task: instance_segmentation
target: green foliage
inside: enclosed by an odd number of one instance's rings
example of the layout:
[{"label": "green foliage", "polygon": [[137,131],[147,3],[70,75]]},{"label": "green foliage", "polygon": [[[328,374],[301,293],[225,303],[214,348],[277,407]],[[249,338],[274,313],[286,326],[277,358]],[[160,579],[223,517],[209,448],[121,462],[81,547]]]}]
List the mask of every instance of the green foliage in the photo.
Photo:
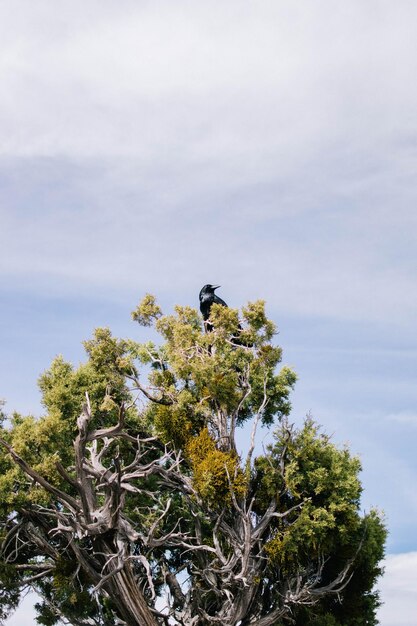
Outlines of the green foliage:
[{"label": "green foliage", "polygon": [[20,598],[20,590],[18,586],[18,574],[13,566],[0,561],[0,621],[7,618],[13,610],[17,608]]},{"label": "green foliage", "polygon": [[[358,475],[361,469],[359,459],[351,456],[347,448],[338,449],[312,420],[308,418],[301,429],[289,429],[284,425],[277,430],[275,443],[269,448],[268,455],[257,459],[256,466],[257,501],[259,507],[265,507],[270,497],[278,498],[281,510],[299,506],[300,510],[295,509],[291,515],[278,520],[265,549],[272,571],[277,569],[289,576],[296,566],[307,571],[313,562],[326,557],[320,584],[324,585],[334,579],[346,563],[355,563],[353,576],[346,588],[336,595],[327,595],[312,607],[297,607],[294,612],[296,626],[364,626],[377,624],[375,612],[379,605],[378,593],[372,590],[376,579],[382,572],[378,565],[384,555],[386,530],[380,515],[374,509],[362,518],[359,512],[361,488]],[[285,472],[280,471],[285,459]]]},{"label": "green foliage", "polygon": [[[40,419],[14,414],[11,420],[12,429],[3,429],[1,435],[27,463],[54,485],[68,487],[57,470],[57,462],[66,467],[74,464],[72,443],[77,433],[77,421],[88,394],[94,417],[93,426],[100,427],[117,423],[121,404],[130,402],[131,396],[126,384],[126,373],[132,371],[132,358],[128,350],[127,342],[113,338],[109,329],[97,329],[91,340],[84,342],[89,361],[75,368],[60,356],[56,357],[49,368],[39,377],[39,385],[46,414]],[[29,503],[48,504],[50,497],[43,488],[29,480],[1,449],[0,457],[0,492],[5,495],[0,499],[0,509],[5,514]],[[133,428],[138,426],[139,418],[135,406],[128,410],[128,419]]]},{"label": "green foliage", "polygon": [[151,294],[147,294],[131,315],[133,320],[144,326],[151,326],[162,314],[160,307],[156,303],[155,297]]},{"label": "green foliage", "polygon": [[[253,416],[263,404],[262,422],[268,424],[290,413],[289,394],[296,381],[296,374],[287,366],[276,372],[282,356],[281,348],[273,346],[269,343],[275,332],[275,326],[266,318],[263,301],[248,304],[243,314],[248,326],[239,331],[238,311],[217,305],[213,305],[211,315],[215,329],[212,333],[207,334],[202,331],[201,318],[194,308],[176,306],[174,315],[153,317],[156,329],[167,341],[159,353],[151,343],[136,347],[130,344],[131,354],[154,366],[150,381],[162,396],[182,406],[179,414],[167,409],[160,410],[150,406],[149,422],[155,420],[159,428],[172,417],[172,423],[181,422],[189,434],[197,432],[204,424],[210,427],[213,410],[219,410],[228,415],[236,413],[237,424],[241,425]],[[188,394],[186,411],[181,391],[185,388]],[[240,332],[239,346],[230,339]],[[139,311],[148,307],[148,298],[139,307]],[[169,432],[168,440],[176,441]]]},{"label": "green foliage", "polygon": [[6,414],[4,408],[6,403],[5,402],[3,399],[0,399],[0,425],[1,427],[6,418]]},{"label": "green foliage", "polygon": [[[260,504],[267,501],[269,497],[275,497],[280,499],[284,508],[297,507],[290,519],[284,518],[277,526],[276,533],[266,546],[266,550],[272,563],[290,570],[293,565],[319,555],[336,549],[357,530],[360,520],[357,512],[361,490],[358,474],[361,466],[357,458],[351,457],[347,449],[339,449],[329,441],[329,437],[319,432],[319,428],[311,419],[307,419],[302,429],[290,433],[287,428],[280,428],[276,434],[276,443],[270,447],[269,455],[264,459],[257,459],[257,468],[261,475],[258,479]],[[276,473],[274,478],[270,472],[266,475],[267,464],[272,463]],[[284,460],[285,470],[283,476],[279,468]]]},{"label": "green foliage", "polygon": [[167,405],[155,404],[150,406],[146,415],[146,420],[164,443],[169,443],[179,449],[184,449],[187,443],[192,436],[197,434],[204,422],[204,412],[199,409],[195,402],[193,394],[188,389],[183,389],[175,395],[176,401],[171,405]]},{"label": "green foliage", "polygon": [[94,598],[91,593],[91,589],[87,579],[75,560],[71,560],[67,558],[58,559],[54,573],[52,577],[42,580],[39,591],[44,600],[35,605],[38,615],[36,619],[38,623],[44,626],[54,626],[59,623],[59,614],[51,607],[58,605],[63,613],[74,623],[81,623],[77,620],[88,619],[96,609],[96,604]]},{"label": "green foliage", "polygon": [[377,626],[376,612],[380,605],[379,592],[373,589],[376,579],[383,573],[379,564],[384,556],[384,546],[386,538],[386,529],[380,516],[377,511],[373,510],[361,520],[356,530],[352,530],[350,536],[336,546],[326,566],[323,578],[323,584],[342,567],[345,560],[355,558],[354,574],[342,594],[331,594],[323,598],[313,607],[298,607],[294,612],[294,626]]}]

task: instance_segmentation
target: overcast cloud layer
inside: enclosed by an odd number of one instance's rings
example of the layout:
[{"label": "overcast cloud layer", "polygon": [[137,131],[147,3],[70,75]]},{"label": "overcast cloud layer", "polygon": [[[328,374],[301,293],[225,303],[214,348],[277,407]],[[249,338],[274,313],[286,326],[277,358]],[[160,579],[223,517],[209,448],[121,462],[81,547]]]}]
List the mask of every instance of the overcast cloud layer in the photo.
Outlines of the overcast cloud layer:
[{"label": "overcast cloud layer", "polygon": [[[414,178],[416,163],[417,58],[413,19],[417,13],[412,3],[371,2],[339,4],[337,11],[329,2],[193,3],[67,3],[63,11],[52,10],[51,2],[17,2],[0,5],[1,56],[0,149],[6,185],[19,184],[22,196],[4,202],[5,279],[12,270],[18,280],[28,279],[28,258],[33,278],[49,277],[88,286],[109,283],[119,288],[150,276],[152,284],[170,283],[177,275],[182,289],[189,280],[189,260],[198,257],[218,275],[226,264],[233,278],[244,270],[251,293],[263,268],[263,289],[279,282],[285,292],[284,305],[292,312],[413,321],[417,308],[417,294],[414,288],[416,212],[409,209],[416,201]],[[149,267],[149,260],[162,243],[171,267]],[[124,241],[116,258],[108,256],[108,247]],[[34,211],[39,211],[35,225],[25,229]],[[288,287],[288,280],[296,282],[297,290]]]},{"label": "overcast cloud layer", "polygon": [[[4,297],[1,319],[0,393],[12,409],[41,412],[35,379],[58,351],[76,362],[83,357],[80,343],[96,325],[110,325],[119,334],[133,335],[128,313],[147,290],[155,293],[167,311],[177,302],[196,305],[196,295],[204,282],[220,282],[226,302],[236,307],[262,296],[267,301],[269,313],[278,324],[286,362],[294,364],[300,378],[293,400],[296,421],[310,410],[338,442],[347,441],[363,460],[364,508],[376,505],[385,509],[390,530],[388,550],[397,555],[387,558],[381,626],[413,626],[417,596],[400,582],[415,575],[417,509],[415,445],[417,430],[417,342],[415,338],[417,245],[417,76],[416,2],[383,0],[219,2],[76,0],[70,2],[3,0],[0,4],[0,283]],[[398,584],[402,590],[401,625],[398,619]]]}]

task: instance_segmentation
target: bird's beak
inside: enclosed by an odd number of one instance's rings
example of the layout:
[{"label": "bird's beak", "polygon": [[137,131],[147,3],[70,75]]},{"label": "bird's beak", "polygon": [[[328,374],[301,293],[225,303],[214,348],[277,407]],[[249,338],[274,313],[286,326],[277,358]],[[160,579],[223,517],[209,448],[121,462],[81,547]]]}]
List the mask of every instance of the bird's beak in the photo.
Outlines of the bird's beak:
[{"label": "bird's beak", "polygon": [[213,286],[213,290],[215,290],[221,286],[219,285],[214,287]]}]

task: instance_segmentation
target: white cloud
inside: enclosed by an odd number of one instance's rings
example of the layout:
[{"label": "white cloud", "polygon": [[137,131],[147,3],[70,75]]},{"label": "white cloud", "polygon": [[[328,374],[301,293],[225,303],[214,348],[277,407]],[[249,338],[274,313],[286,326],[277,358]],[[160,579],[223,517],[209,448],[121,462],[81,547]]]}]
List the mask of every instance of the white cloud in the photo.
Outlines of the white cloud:
[{"label": "white cloud", "polygon": [[415,626],[417,611],[417,552],[394,555],[388,555],[385,561],[385,573],[378,585],[381,593],[381,598],[384,603],[379,612],[380,626]]},{"label": "white cloud", "polygon": [[232,161],[251,174],[276,175],[277,159],[283,174],[315,156],[320,148],[328,149],[349,136],[350,150],[359,145],[363,151],[386,145],[390,135],[404,127],[404,116],[414,114],[417,90],[409,79],[415,72],[413,19],[417,17],[417,9],[410,3],[395,4],[353,2],[336,10],[332,2],[320,2],[306,6],[286,2],[234,3],[140,3],[92,2],[88,10],[80,1],[71,2],[71,11],[61,14],[54,2],[17,2],[21,10],[15,11],[16,3],[4,2],[0,10],[3,46],[0,75],[3,87],[2,110],[2,153],[9,155],[64,155],[68,156],[141,155],[158,159],[162,151],[180,150],[191,159]]},{"label": "white cloud", "polygon": [[401,412],[393,413],[386,416],[386,419],[391,422],[393,422],[407,426],[417,426],[417,413],[413,411],[403,411]]},{"label": "white cloud", "polygon": [[[414,24],[417,18],[417,6],[411,2],[352,2],[339,5],[323,0],[307,5],[282,1],[250,3],[136,2],[74,2],[64,8],[51,1],[8,1],[0,5],[0,85],[0,154],[16,175],[15,185],[3,202],[3,276],[59,282],[65,289],[109,285],[113,290],[148,281],[162,288],[217,280],[233,286],[245,275],[245,294],[265,296],[271,305],[291,313],[410,323],[416,318],[417,294],[414,285],[416,215],[414,174],[416,165],[417,98]],[[28,190],[23,213],[8,205],[20,186]],[[72,166],[79,170],[62,177]]]}]

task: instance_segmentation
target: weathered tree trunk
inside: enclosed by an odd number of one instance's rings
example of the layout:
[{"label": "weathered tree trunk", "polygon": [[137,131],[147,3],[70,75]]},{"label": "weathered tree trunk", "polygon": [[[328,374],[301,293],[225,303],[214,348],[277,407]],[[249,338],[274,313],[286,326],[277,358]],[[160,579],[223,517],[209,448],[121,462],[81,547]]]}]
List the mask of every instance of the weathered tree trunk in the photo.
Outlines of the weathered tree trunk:
[{"label": "weathered tree trunk", "polygon": [[115,574],[105,587],[111,596],[111,598],[122,618],[130,626],[158,626],[156,619],[150,610],[143,596],[134,579],[130,565],[126,564],[122,571]]},{"label": "weathered tree trunk", "polygon": [[[135,579],[131,565],[128,561],[124,561],[123,568],[119,571],[115,571],[118,569],[117,558],[112,561],[108,561],[105,573],[110,577],[103,583],[103,587],[108,592],[112,601],[117,608],[117,611],[122,619],[126,622],[128,626],[159,626],[156,619],[150,610],[146,601]],[[107,544],[103,541],[102,552],[112,555]]]}]

